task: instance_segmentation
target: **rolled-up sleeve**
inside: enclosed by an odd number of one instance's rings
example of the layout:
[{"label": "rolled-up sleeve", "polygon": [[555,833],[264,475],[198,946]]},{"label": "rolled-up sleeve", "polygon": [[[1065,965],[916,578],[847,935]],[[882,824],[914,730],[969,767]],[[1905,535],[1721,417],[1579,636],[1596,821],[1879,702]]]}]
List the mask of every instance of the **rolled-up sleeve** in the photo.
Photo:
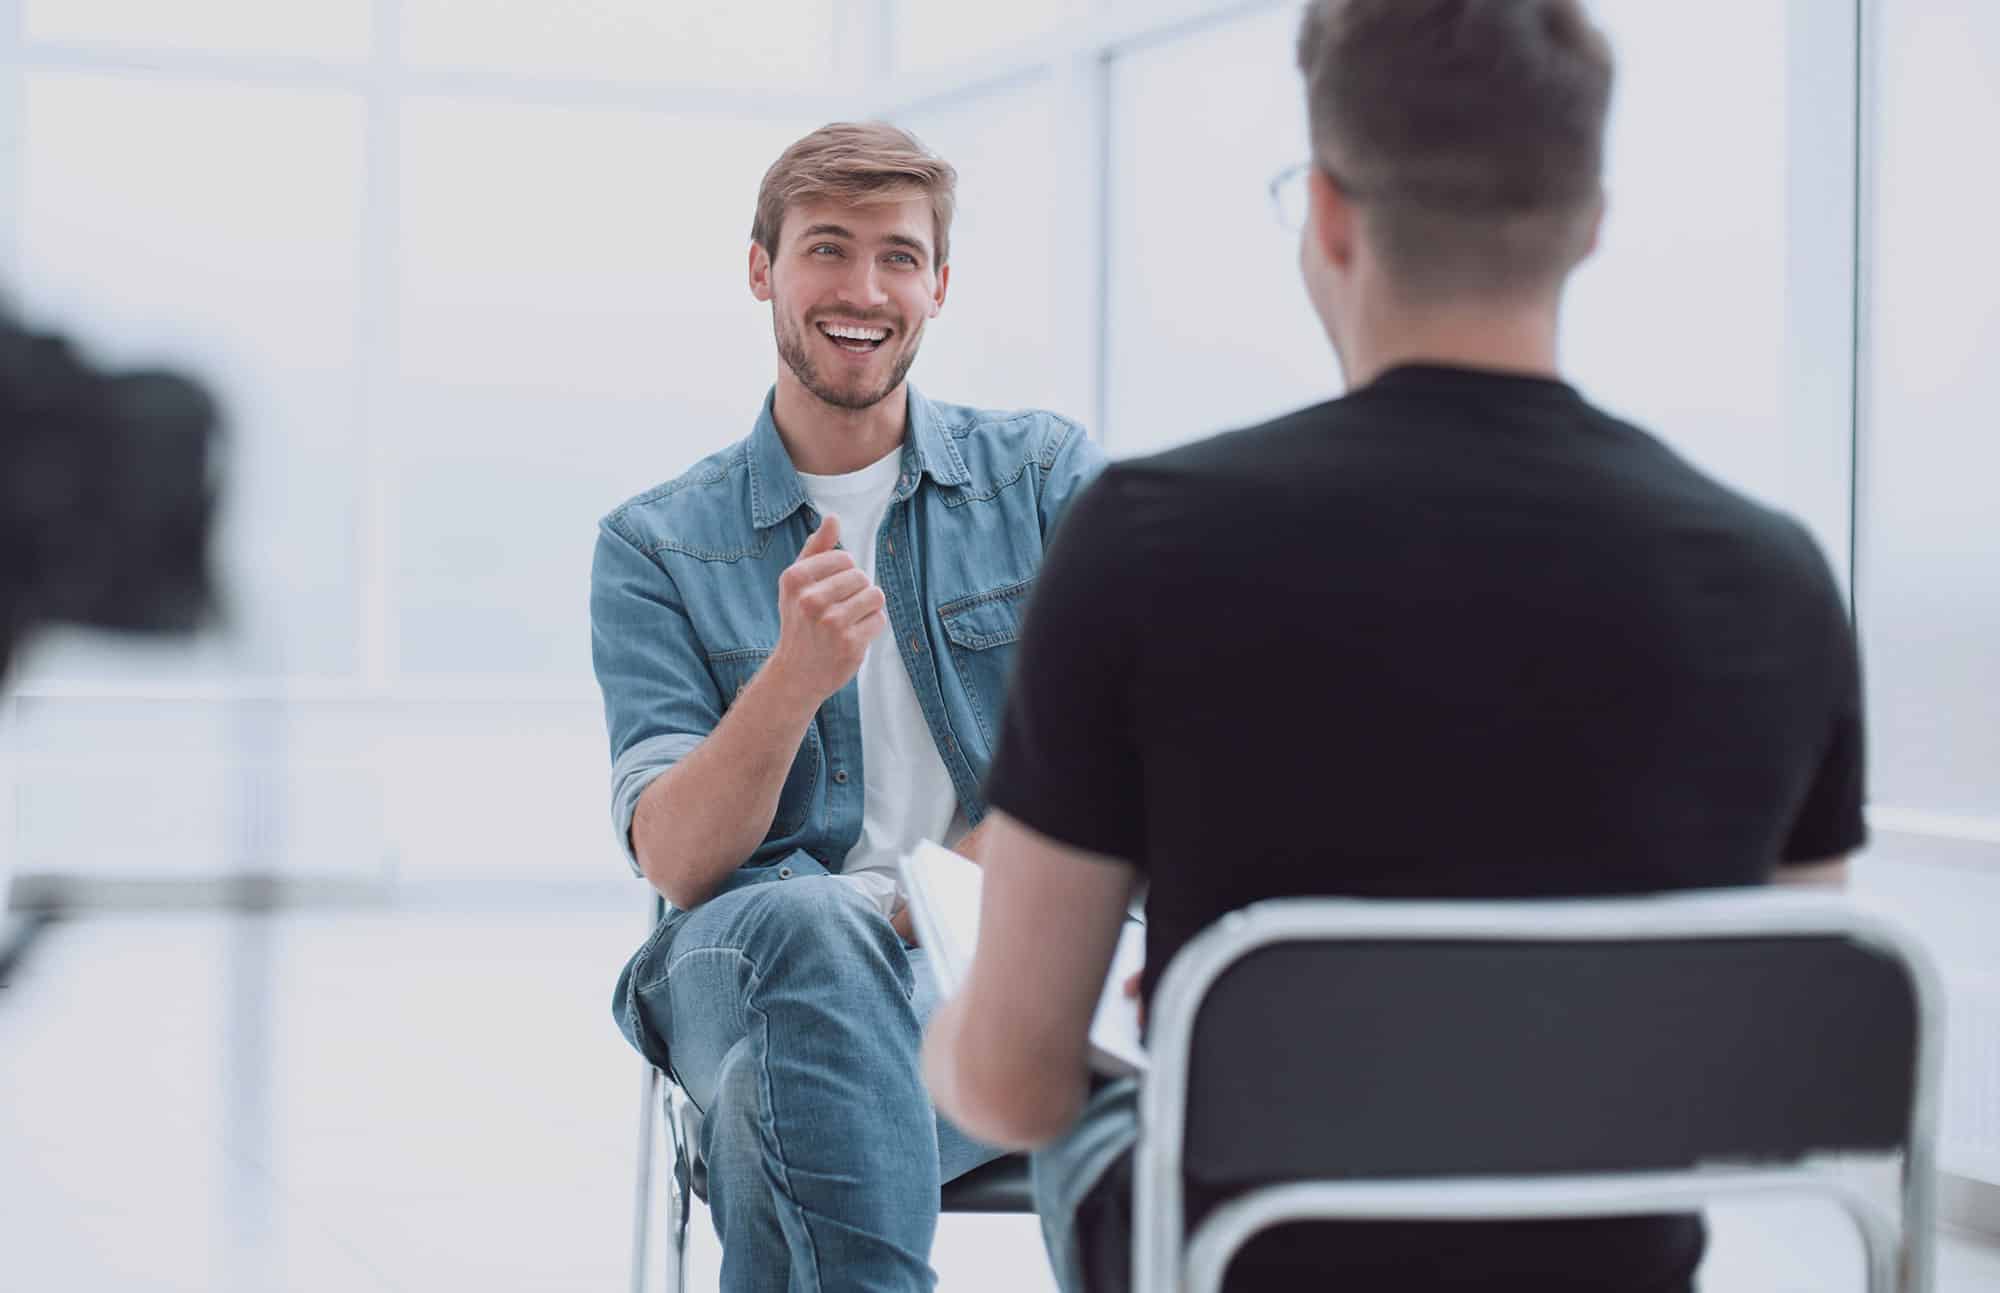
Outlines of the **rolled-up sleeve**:
[{"label": "rolled-up sleeve", "polygon": [[639,870],[630,835],[633,814],[647,785],[695,749],[720,721],[722,701],[685,605],[669,573],[612,519],[600,524],[592,568],[591,613],[593,664],[604,702],[611,760],[611,815],[615,833],[636,875]]}]

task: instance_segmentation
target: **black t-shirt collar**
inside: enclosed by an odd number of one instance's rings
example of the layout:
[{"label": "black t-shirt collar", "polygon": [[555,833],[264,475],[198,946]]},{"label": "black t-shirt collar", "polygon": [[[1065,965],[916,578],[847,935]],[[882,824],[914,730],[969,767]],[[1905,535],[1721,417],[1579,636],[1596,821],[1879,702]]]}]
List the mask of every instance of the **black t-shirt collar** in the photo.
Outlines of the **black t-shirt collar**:
[{"label": "black t-shirt collar", "polygon": [[1514,394],[1542,393],[1576,400],[1581,398],[1575,388],[1558,378],[1520,372],[1421,362],[1397,364],[1382,372],[1360,390],[1421,391],[1462,391],[1473,389]]}]

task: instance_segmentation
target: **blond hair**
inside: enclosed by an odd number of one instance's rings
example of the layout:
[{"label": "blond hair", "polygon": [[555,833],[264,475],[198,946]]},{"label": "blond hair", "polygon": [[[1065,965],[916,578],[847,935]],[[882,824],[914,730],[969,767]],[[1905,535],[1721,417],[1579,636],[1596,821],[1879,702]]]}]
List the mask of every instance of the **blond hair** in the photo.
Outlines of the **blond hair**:
[{"label": "blond hair", "polygon": [[934,220],[936,265],[948,261],[949,231],[955,205],[956,171],[950,164],[927,149],[913,134],[885,122],[827,124],[789,146],[766,172],[760,186],[751,235],[774,258],[785,211],[800,203],[827,200],[856,205],[880,200],[899,189],[918,188],[929,197]]}]

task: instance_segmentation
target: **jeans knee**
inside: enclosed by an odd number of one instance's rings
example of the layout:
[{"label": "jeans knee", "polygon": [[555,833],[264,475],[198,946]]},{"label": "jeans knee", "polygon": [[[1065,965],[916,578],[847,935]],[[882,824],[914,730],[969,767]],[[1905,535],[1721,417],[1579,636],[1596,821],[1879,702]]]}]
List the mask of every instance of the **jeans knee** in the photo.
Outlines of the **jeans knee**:
[{"label": "jeans knee", "polygon": [[814,876],[773,883],[764,887],[773,891],[760,903],[759,920],[765,941],[779,953],[778,962],[791,970],[832,964],[850,969],[856,962],[887,962],[901,947],[900,939],[868,898],[851,884],[834,876]]},{"label": "jeans knee", "polygon": [[876,913],[873,905],[854,883],[836,875],[809,875],[769,884],[760,891],[767,901],[767,910],[782,914],[782,918],[813,924],[852,921]]}]

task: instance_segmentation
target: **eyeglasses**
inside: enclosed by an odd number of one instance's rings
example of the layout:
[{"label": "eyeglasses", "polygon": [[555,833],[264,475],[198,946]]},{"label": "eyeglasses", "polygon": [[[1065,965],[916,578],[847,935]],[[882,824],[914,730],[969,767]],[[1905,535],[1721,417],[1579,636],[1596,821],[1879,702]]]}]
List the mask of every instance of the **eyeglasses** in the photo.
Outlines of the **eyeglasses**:
[{"label": "eyeglasses", "polygon": [[1323,163],[1316,160],[1307,160],[1292,165],[1279,172],[1269,183],[1268,189],[1277,220],[1287,231],[1296,232],[1303,230],[1307,222],[1310,204],[1310,176],[1316,170],[1323,174],[1350,200],[1358,200],[1360,195],[1356,187]]},{"label": "eyeglasses", "polygon": [[1269,180],[1268,189],[1275,216],[1281,226],[1289,232],[1300,232],[1306,224],[1309,210],[1309,176],[1315,164],[1310,161],[1303,161],[1287,167]]}]

